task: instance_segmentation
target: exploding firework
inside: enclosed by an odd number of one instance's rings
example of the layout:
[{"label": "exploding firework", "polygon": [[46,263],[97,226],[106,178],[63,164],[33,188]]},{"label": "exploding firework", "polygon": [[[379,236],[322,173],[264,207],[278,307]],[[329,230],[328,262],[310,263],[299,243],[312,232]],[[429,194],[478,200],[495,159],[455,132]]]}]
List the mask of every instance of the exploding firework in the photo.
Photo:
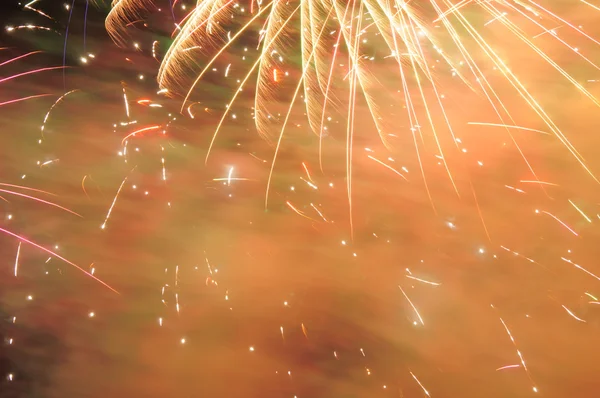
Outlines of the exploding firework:
[{"label": "exploding firework", "polygon": [[[512,67],[506,46],[522,46],[530,51],[540,64],[547,65],[596,106],[600,104],[593,94],[543,48],[549,42],[570,52],[573,58],[596,70],[599,66],[570,39],[597,45],[597,40],[551,8],[534,2],[432,1],[418,3],[372,0],[340,2],[323,0],[254,2],[245,7],[233,1],[218,0],[198,2],[174,29],[175,38],[165,55],[158,74],[158,85],[173,94],[183,93],[183,112],[197,91],[202,92],[202,82],[216,66],[224,67],[222,58],[237,51],[238,43],[254,36],[256,51],[249,52],[245,47],[241,64],[232,68],[245,70],[224,110],[211,142],[211,148],[219,131],[247,86],[254,86],[253,118],[258,134],[276,143],[275,161],[295,102],[301,97],[310,128],[319,136],[319,148],[330,125],[331,115],[345,108],[345,127],[348,201],[352,203],[352,164],[357,102],[363,99],[383,145],[392,150],[400,145],[396,137],[405,134],[411,136],[428,193],[427,177],[420,159],[427,147],[424,140],[430,139],[456,192],[459,193],[446,152],[462,149],[448,107],[448,99],[443,93],[448,87],[447,77],[459,79],[465,87],[487,102],[497,120],[486,124],[503,128],[518,150],[536,181],[541,182],[514,135],[514,129],[529,129],[518,124],[514,115],[515,102],[527,106],[591,176],[596,179],[580,154]],[[122,0],[114,2],[106,24],[108,31],[117,42],[123,43],[126,26],[152,5],[151,1]],[[395,77],[387,74],[385,79],[378,78],[382,65],[396,69]],[[449,134],[454,145],[444,148],[442,134]],[[568,32],[565,39],[557,34],[557,26]],[[281,99],[287,97],[289,106],[282,108]],[[294,58],[301,60],[294,74]],[[225,78],[233,65],[229,63],[225,68]],[[189,75],[196,69],[197,75],[190,82]],[[592,12],[598,11],[590,4],[586,3]]]},{"label": "exploding firework", "polygon": [[[79,18],[88,18],[88,2],[76,0],[49,12],[44,1],[27,3],[26,11],[46,20],[51,31],[15,22],[10,35],[55,35],[65,66],[78,59],[82,68],[70,68],[59,81],[64,88],[40,109],[23,107],[39,101],[13,103],[14,110],[27,109],[18,129],[39,154],[22,152],[10,168],[34,168],[26,186],[5,186],[0,196],[25,200],[2,230],[12,249],[4,257],[17,295],[9,307],[9,345],[29,346],[13,324],[29,324],[36,307],[57,317],[69,360],[52,381],[52,388],[66,396],[119,394],[161,396],[201,391],[210,396],[443,396],[471,396],[486,390],[513,397],[539,392],[564,396],[595,379],[595,368],[599,270],[594,266],[597,214],[593,179],[586,178],[597,166],[593,156],[582,157],[594,145],[586,122],[595,106],[596,42],[587,19],[567,7],[531,1],[396,2],[392,1],[198,1],[114,1],[105,23],[110,36],[122,49],[90,39],[84,49]],[[96,283],[91,291],[80,278],[69,280],[59,267],[37,287],[38,256],[88,261],[87,275],[97,277],[122,293],[116,296]],[[53,251],[41,226],[68,209],[60,225],[66,226]],[[8,368],[5,384],[27,379],[26,369]],[[266,180],[271,198],[266,214],[260,202]],[[12,83],[38,76],[22,66]],[[23,215],[43,204],[46,211],[33,219]],[[29,186],[58,193],[52,201]],[[577,9],[597,13],[592,3],[580,2]],[[11,173],[3,181],[15,181],[22,173]],[[67,288],[56,305],[57,287]],[[172,28],[172,41],[159,35]],[[61,331],[76,324],[76,334]]]}]

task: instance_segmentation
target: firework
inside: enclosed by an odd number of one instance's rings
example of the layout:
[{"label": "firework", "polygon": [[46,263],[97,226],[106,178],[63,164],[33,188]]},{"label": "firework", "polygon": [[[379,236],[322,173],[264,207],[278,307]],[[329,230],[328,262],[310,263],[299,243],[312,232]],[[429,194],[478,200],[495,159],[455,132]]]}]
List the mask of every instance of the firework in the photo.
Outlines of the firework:
[{"label": "firework", "polygon": [[[276,144],[273,166],[295,101],[301,95],[310,127],[322,140],[327,128],[326,113],[340,111],[340,105],[346,106],[347,178],[348,202],[352,204],[352,173],[357,97],[361,93],[382,143],[389,149],[395,148],[399,120],[406,120],[405,134],[412,135],[426,190],[430,192],[423,164],[424,136],[431,137],[453,187],[459,193],[446,152],[460,149],[443,92],[446,77],[458,77],[467,88],[487,100],[499,122],[477,124],[502,127],[521,154],[532,175],[540,180],[510,129],[539,130],[515,125],[512,107],[507,102],[522,101],[595,180],[596,178],[580,154],[517,74],[513,72],[501,55],[503,49],[486,38],[493,27],[510,35],[504,42],[520,42],[544,63],[549,65],[595,105],[600,104],[594,96],[536,43],[537,35],[528,35],[528,30],[545,33],[586,63],[597,69],[597,65],[580,50],[556,34],[552,27],[557,22],[584,40],[598,45],[597,40],[569,21],[536,2],[432,1],[417,3],[398,1],[365,0],[344,2],[323,0],[252,2],[249,9],[229,0],[201,1],[176,25],[174,41],[164,56],[158,75],[158,84],[170,93],[183,95],[182,111],[209,71],[219,64],[219,58],[233,51],[238,40],[255,34],[257,50],[243,56],[255,59],[239,81],[236,92],[226,106],[211,145],[242,91],[255,76],[253,118],[258,134]],[[124,26],[151,4],[142,1],[123,0],[114,2],[106,26],[113,38],[122,44]],[[374,64],[394,62],[397,72],[395,79],[384,82],[377,78]],[[289,60],[299,51],[301,60],[294,77],[296,83],[283,85],[280,80],[281,71],[292,71],[295,65]],[[370,56],[366,37],[373,37],[379,55],[385,47],[386,56]],[[288,110],[280,117],[281,96],[291,96]],[[448,133],[456,145],[444,149],[442,133]],[[404,114],[387,111],[392,103],[405,110]],[[188,72],[202,68],[190,85]],[[342,92],[348,92],[348,100],[339,100]],[[506,94],[506,88],[512,88],[513,94]],[[347,85],[342,91],[340,83]]]},{"label": "firework", "polygon": [[[597,224],[596,196],[572,169],[547,166],[540,158],[565,162],[569,156],[593,176],[594,158],[581,155],[558,126],[578,140],[576,102],[533,84],[528,72],[553,76],[551,83],[597,106],[592,87],[597,72],[594,35],[579,26],[579,18],[555,5],[530,1],[255,1],[184,1],[116,0],[107,15],[106,28],[121,50],[108,45],[92,57],[85,47],[89,30],[78,31],[80,17],[88,18],[88,1],[70,1],[58,12],[49,12],[42,0],[24,6],[61,35],[60,50],[80,60],[80,68],[58,68],[78,89],[61,91],[39,110],[20,103],[38,96],[10,96],[3,109],[28,110],[17,130],[37,153],[19,155],[6,173],[34,179],[30,186],[1,184],[0,199],[46,210],[32,219],[16,208],[0,229],[10,246],[3,257],[13,292],[20,292],[6,319],[28,324],[37,308],[78,327],[76,336],[59,354],[96,358],[101,351],[103,361],[62,361],[51,388],[66,396],[119,394],[157,396],[198,390],[209,396],[266,395],[291,396],[470,396],[469,391],[493,391],[504,397],[539,392],[563,397],[594,378],[598,270],[593,259]],[[105,289],[65,278],[60,269],[37,287],[35,253],[72,265],[123,295],[101,295]],[[53,67],[11,71],[2,84],[20,84]],[[3,383],[18,384],[34,373],[11,365]],[[39,243],[57,235],[45,233],[44,224],[65,226],[53,250]],[[49,35],[45,30],[15,23],[11,34]],[[7,344],[24,347],[31,344],[11,325]],[[268,213],[259,203],[263,183],[267,184]],[[56,302],[59,281],[68,281],[68,291]],[[76,266],[77,250],[92,263],[87,267]],[[39,53],[25,51],[6,68]],[[157,35],[166,25],[171,30],[172,42]],[[85,374],[102,374],[102,383],[86,378]],[[518,56],[533,58],[530,71]],[[556,101],[548,101],[540,92],[556,94]],[[592,2],[578,5],[597,14]],[[104,380],[128,380],[116,387]]]}]

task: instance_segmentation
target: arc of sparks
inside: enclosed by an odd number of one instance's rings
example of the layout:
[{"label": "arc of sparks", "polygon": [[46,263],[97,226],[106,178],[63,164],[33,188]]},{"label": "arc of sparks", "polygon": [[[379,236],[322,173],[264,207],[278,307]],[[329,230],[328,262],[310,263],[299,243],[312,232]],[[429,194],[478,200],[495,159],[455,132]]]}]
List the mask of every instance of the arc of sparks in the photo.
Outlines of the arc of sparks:
[{"label": "arc of sparks", "polygon": [[121,294],[109,285],[93,275],[86,271],[82,268],[76,264],[72,262],[52,251],[24,237],[7,230],[0,227],[0,232],[2,232],[17,239],[22,242],[29,244],[53,256],[74,267],[88,276],[101,284],[106,287],[110,290],[118,294]]}]

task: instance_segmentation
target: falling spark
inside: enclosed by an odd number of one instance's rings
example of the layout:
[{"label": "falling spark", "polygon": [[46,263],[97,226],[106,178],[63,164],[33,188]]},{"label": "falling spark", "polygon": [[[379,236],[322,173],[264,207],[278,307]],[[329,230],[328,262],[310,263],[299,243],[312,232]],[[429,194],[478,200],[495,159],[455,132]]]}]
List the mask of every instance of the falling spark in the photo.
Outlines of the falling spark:
[{"label": "falling spark", "polygon": [[68,92],[60,96],[53,104],[50,108],[45,115],[40,130],[41,128],[42,136],[44,131],[50,115],[56,106],[61,102],[69,95],[79,90],[75,89]]},{"label": "falling spark", "polygon": [[126,88],[124,82],[122,87],[123,93],[124,104],[127,118],[130,119],[130,113],[129,104],[127,96]]},{"label": "falling spark", "polygon": [[154,130],[158,129],[162,126],[158,125],[153,125],[155,126],[151,126],[139,129],[134,131],[123,138],[121,144],[124,145],[128,138],[129,138],[136,135],[136,134]]},{"label": "falling spark", "polygon": [[17,277],[18,273],[19,258],[20,254],[21,246],[22,241],[19,241],[19,242],[16,254],[14,269],[14,276]]},{"label": "falling spark", "polygon": [[540,181],[528,180],[522,180],[519,182],[524,183],[531,183],[543,185],[556,186],[558,186],[558,184],[547,182]]},{"label": "falling spark", "polygon": [[368,158],[374,161],[390,170],[401,177],[406,181],[408,181],[408,179],[401,173],[392,167],[378,159],[370,155],[367,155]]},{"label": "falling spark", "polygon": [[79,217],[83,217],[81,215],[71,210],[61,206],[55,203],[51,202],[32,196],[12,191],[1,189],[0,188],[0,192],[8,193],[8,194],[26,198],[55,207],[68,212],[75,215]]},{"label": "falling spark", "polygon": [[515,364],[513,365],[507,365],[496,369],[496,371],[499,371],[508,369],[517,368],[521,366],[520,364]]},{"label": "falling spark", "polygon": [[554,219],[558,222],[570,232],[576,236],[578,236],[578,234],[570,227],[565,223],[559,219],[559,218],[552,214],[546,211],[542,210],[537,210],[536,208],[535,212],[538,213],[543,213],[548,215]]},{"label": "falling spark", "polygon": [[570,200],[568,200],[571,205],[585,218],[588,223],[591,223],[592,221],[584,212],[569,199]]},{"label": "falling spark", "polygon": [[586,269],[579,265],[575,263],[570,260],[563,257],[561,257],[562,260],[573,265],[574,266],[579,269],[591,276],[600,281],[600,277],[592,273]]},{"label": "falling spark", "polygon": [[[522,366],[525,372],[532,383],[533,383],[530,373],[526,365],[523,357],[521,353],[511,332],[503,319],[501,317],[499,318],[513,345],[520,360]],[[533,388],[533,392],[537,392],[537,388],[534,384]]]},{"label": "falling spark", "polygon": [[11,104],[18,103],[20,102],[43,97],[49,96],[52,94],[37,94],[39,95],[34,95],[6,101],[2,102],[0,102],[0,106],[10,105]]},{"label": "falling spark", "polygon": [[466,124],[473,125],[486,126],[501,127],[509,129],[515,129],[540,133],[546,135],[551,135],[551,133],[535,129],[512,125],[501,124],[489,123],[470,122]]},{"label": "falling spark", "polygon": [[402,293],[405,297],[413,309],[419,320],[422,325],[424,326],[424,322],[416,307],[414,305],[408,296],[401,287],[402,286],[398,286]]},{"label": "falling spark", "polygon": [[84,192],[87,198],[90,199],[90,198],[85,188],[85,181],[88,176],[86,174],[83,178],[81,183],[82,189]]},{"label": "falling spark", "polygon": [[417,281],[432,285],[436,286],[440,286],[442,284],[425,280],[409,275],[405,275],[406,277],[410,279],[417,280]]},{"label": "falling spark", "polygon": [[39,245],[23,237],[0,227],[0,231],[15,238],[22,242],[27,243],[55,257],[76,268],[85,274],[117,294],[119,294],[118,291],[113,288],[101,280],[89,273],[79,266],[63,257],[54,252]]},{"label": "falling spark", "polygon": [[311,183],[315,183],[314,182],[308,169],[308,168],[304,162],[302,162],[302,165],[306,173],[308,179]]},{"label": "falling spark", "polygon": [[578,321],[584,323],[586,323],[586,321],[578,317],[569,309],[564,305],[562,305],[562,306],[569,315]]},{"label": "falling spark", "polygon": [[423,385],[412,371],[409,371],[409,372],[413,378],[418,384],[421,388],[425,394],[426,395],[429,397],[430,397],[430,393],[428,391]]},{"label": "falling spark", "polygon": [[313,221],[317,221],[316,220],[308,216],[299,210],[290,203],[292,202],[286,201],[286,203],[294,212],[303,217]]},{"label": "falling spark", "polygon": [[114,206],[121,191],[127,179],[127,177],[126,176],[123,180],[116,193],[110,207],[109,208],[107,214],[103,223],[101,226],[101,229],[104,230],[105,228]]},{"label": "falling spark", "polygon": [[231,167],[228,174],[227,179],[227,185],[230,186],[231,184],[231,180],[234,169],[234,167]]}]

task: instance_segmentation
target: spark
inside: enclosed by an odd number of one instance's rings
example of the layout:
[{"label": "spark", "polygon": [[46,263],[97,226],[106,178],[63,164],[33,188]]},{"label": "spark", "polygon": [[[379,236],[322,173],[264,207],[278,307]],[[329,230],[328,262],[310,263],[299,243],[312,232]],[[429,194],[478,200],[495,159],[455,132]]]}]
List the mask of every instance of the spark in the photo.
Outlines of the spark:
[{"label": "spark", "polygon": [[406,177],[401,173],[392,167],[378,159],[370,155],[367,156],[367,157],[372,160],[385,167],[401,177],[406,181],[408,181]]},{"label": "spark", "polygon": [[118,294],[119,292],[106,283],[101,280],[93,275],[89,273],[79,266],[54,252],[24,237],[2,228],[0,228],[0,232],[2,232],[15,238],[22,242],[27,243],[53,256],[74,267],[88,276],[101,284],[106,287],[110,290]]},{"label": "spark", "polygon": [[600,281],[600,277],[596,275],[579,265],[575,263],[570,260],[563,257],[561,257],[562,260],[570,264],[584,272],[591,276]]},{"label": "spark", "polygon": [[584,212],[569,199],[570,200],[568,200],[571,205],[585,218],[588,223],[591,223],[592,221]]},{"label": "spark", "polygon": [[578,321],[584,323],[586,323],[586,321],[578,317],[568,308],[564,305],[562,305],[562,308],[572,317]]},{"label": "spark", "polygon": [[466,124],[468,124],[476,126],[483,126],[502,127],[508,129],[514,129],[518,130],[529,131],[546,135],[552,135],[546,131],[539,130],[521,126],[513,126],[508,124],[490,123],[486,123],[470,122]]},{"label": "spark", "polygon": [[88,176],[89,175],[85,175],[83,178],[81,183],[82,189],[84,192],[87,198],[90,199],[90,198],[85,188],[85,181]]},{"label": "spark", "polygon": [[227,185],[230,186],[231,184],[231,180],[234,169],[234,167],[231,167],[228,174],[227,179]]},{"label": "spark", "polygon": [[128,99],[125,85],[123,82],[123,88],[122,86],[123,93],[123,97],[126,114],[127,118],[130,119],[130,111]]},{"label": "spark", "polygon": [[14,276],[17,277],[18,273],[19,258],[21,249],[21,241],[19,241],[19,242],[16,254],[14,269]]},{"label": "spark", "polygon": [[325,222],[329,222],[318,208],[312,203],[310,203],[310,205],[319,215]]},{"label": "spark", "polygon": [[540,181],[524,180],[519,181],[522,183],[531,183],[543,185],[556,186],[558,186],[558,184],[547,182]]},{"label": "spark", "polygon": [[303,217],[313,221],[317,221],[316,220],[308,216],[301,211],[294,207],[291,202],[287,201],[286,202],[287,206],[291,208],[294,212]]},{"label": "spark", "polygon": [[59,66],[57,67],[51,67],[41,68],[25,72],[20,73],[0,79],[0,83],[3,83],[17,78],[47,71],[49,71],[61,69],[65,69],[68,67]]},{"label": "spark", "polygon": [[401,287],[402,286],[398,286],[402,293],[409,303],[413,309],[419,320],[422,325],[424,326],[424,322],[416,307],[414,305],[408,296]]},{"label": "spark", "polygon": [[508,369],[517,368],[521,366],[520,364],[515,364],[513,365],[507,365],[496,369],[496,371],[499,371]]},{"label": "spark", "polygon": [[[532,383],[533,383],[530,373],[525,363],[524,357],[521,353],[511,332],[503,319],[501,317],[499,318],[513,345],[520,360],[520,362],[526,374]],[[534,384],[533,389],[536,393],[537,392],[537,388]]]},{"label": "spark", "polygon": [[409,371],[409,372],[413,378],[418,384],[421,388],[425,394],[426,395],[429,397],[430,397],[430,393],[428,391],[423,385],[412,371]]},{"label": "spark", "polygon": [[45,204],[55,207],[68,212],[79,217],[83,217],[81,215],[69,209],[52,202],[41,199],[33,196],[20,193],[3,189],[0,189],[0,192],[8,193],[8,194],[17,196],[36,201]]},{"label": "spark", "polygon": [[419,281],[420,282],[428,284],[435,286],[439,286],[442,284],[438,283],[429,281],[422,279],[409,275],[405,275],[407,278]]},{"label": "spark", "polygon": [[0,102],[0,106],[3,106],[21,102],[26,101],[32,99],[42,98],[43,97],[49,96],[52,94],[39,94],[37,95],[33,95],[16,99],[8,100],[9,101]]},{"label": "spark", "polygon": [[550,216],[558,222],[570,232],[574,235],[577,236],[579,235],[570,227],[565,223],[559,219],[559,218],[552,214],[546,211],[542,210],[537,210],[536,208],[535,213],[543,213]]},{"label": "spark", "polygon": [[153,125],[155,126],[151,126],[139,129],[134,131],[123,138],[121,144],[124,145],[128,138],[132,137],[139,133],[147,132],[148,131],[152,131],[161,128],[161,125]]},{"label": "spark", "polygon": [[312,178],[308,168],[305,163],[306,162],[302,162],[302,165],[305,172],[309,181],[312,183],[314,183],[313,179]]},{"label": "spark", "polygon": [[599,301],[597,300],[599,299],[594,296],[587,292],[584,293],[584,294],[596,301]]},{"label": "spark", "polygon": [[116,202],[119,195],[127,179],[127,177],[126,176],[123,180],[116,193],[110,207],[109,208],[104,221],[100,228],[104,230],[111,214]]}]

